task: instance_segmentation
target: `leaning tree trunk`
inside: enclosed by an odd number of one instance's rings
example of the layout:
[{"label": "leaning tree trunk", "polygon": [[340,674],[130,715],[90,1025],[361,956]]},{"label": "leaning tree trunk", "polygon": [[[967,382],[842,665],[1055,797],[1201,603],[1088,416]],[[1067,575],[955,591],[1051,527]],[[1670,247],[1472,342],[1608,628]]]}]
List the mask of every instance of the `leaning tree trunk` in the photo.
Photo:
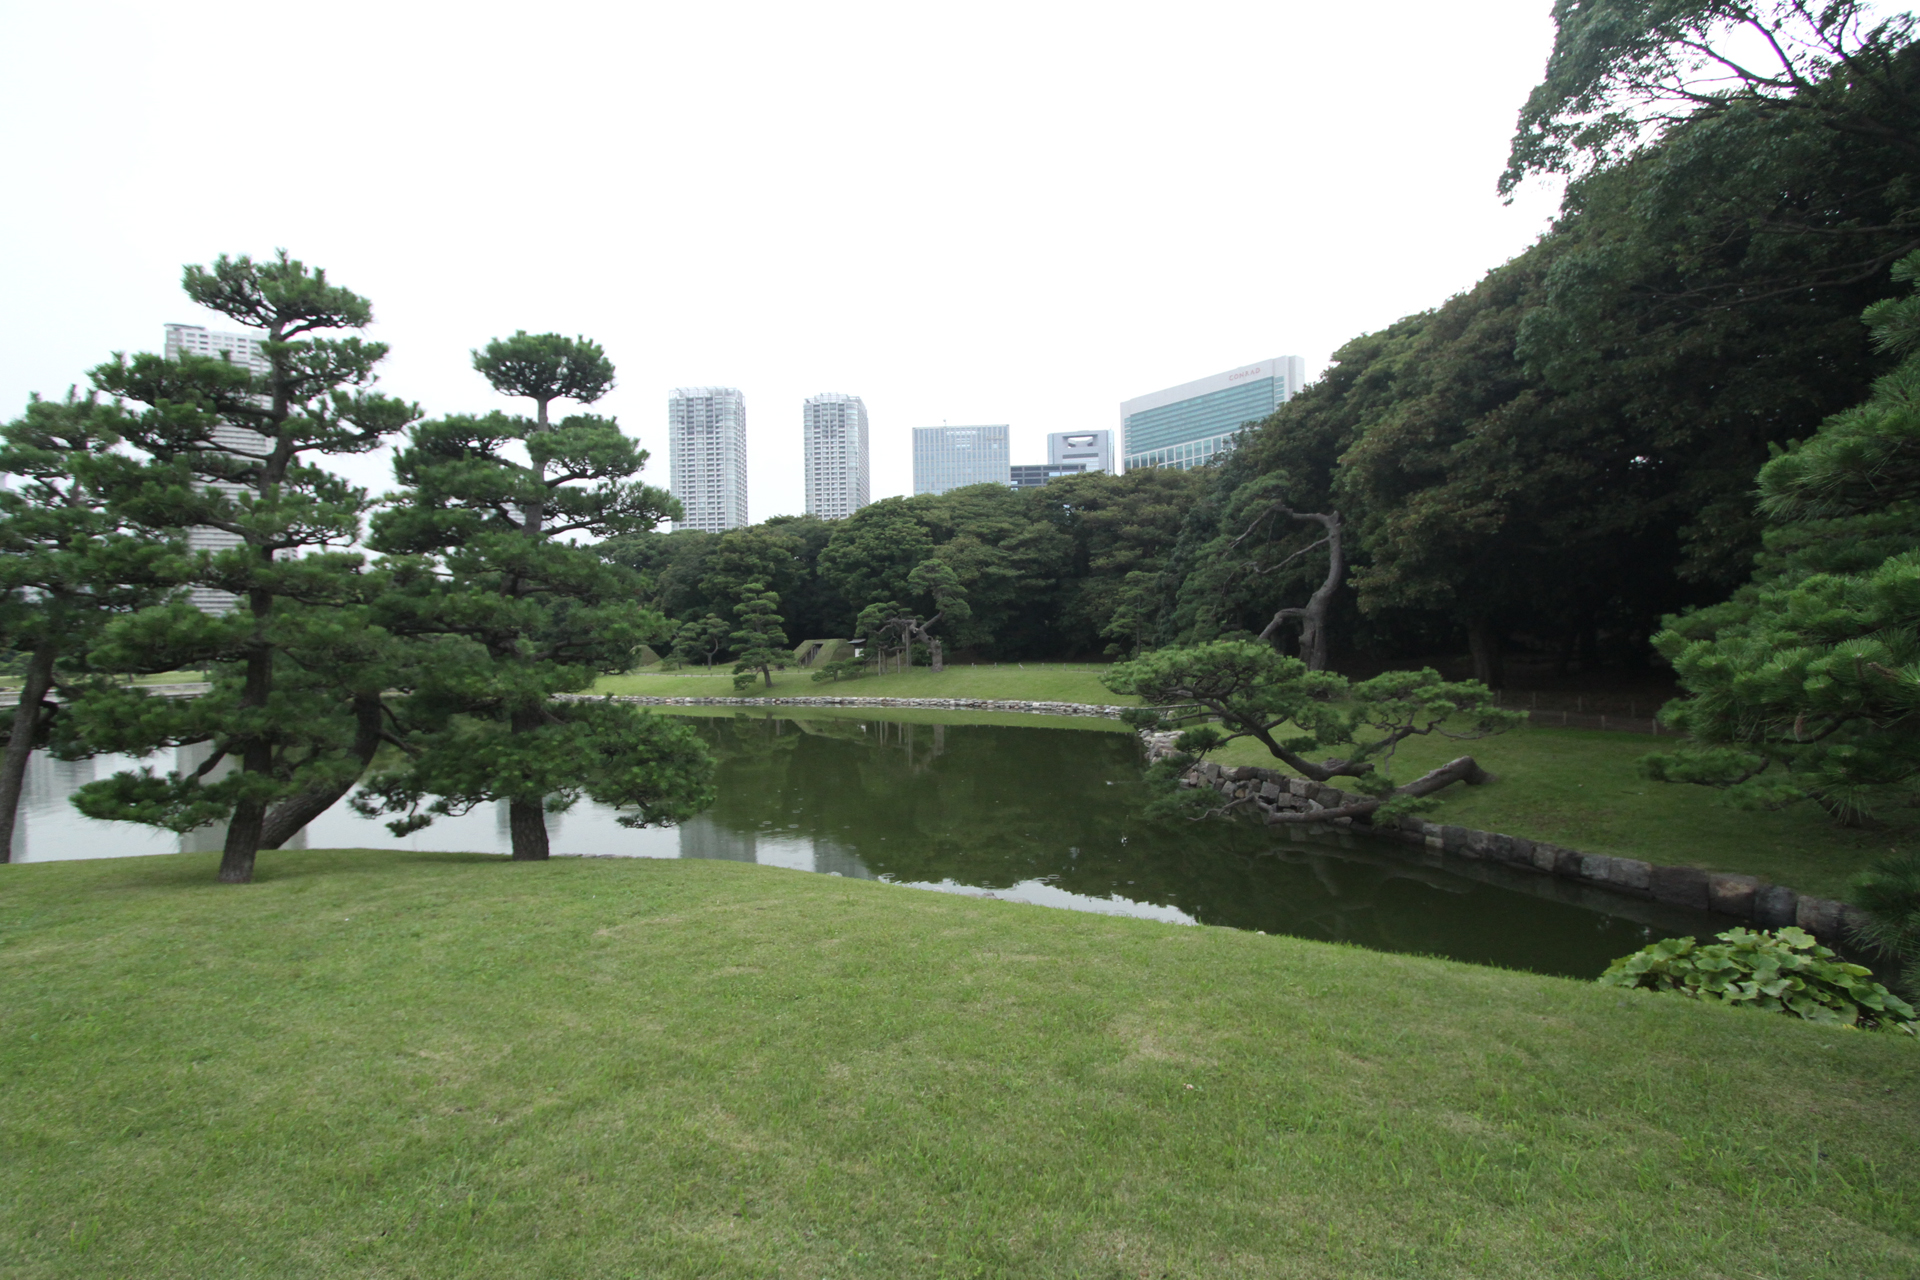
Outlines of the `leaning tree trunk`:
[{"label": "leaning tree trunk", "polygon": [[[550,855],[548,834],[544,812],[544,795],[527,797],[512,797],[509,801],[509,826],[512,860],[547,860]],[[515,734],[530,733],[539,727],[543,719],[542,708],[536,707],[514,709],[511,718],[511,731]]]},{"label": "leaning tree trunk", "polygon": [[[264,820],[260,840],[260,848],[278,849],[347,794],[358,780],[357,775],[338,782],[312,786],[274,807]],[[363,773],[380,746],[383,708],[382,698],[377,694],[359,694],[354,699],[356,730],[351,756],[359,762]]]},{"label": "leaning tree trunk", "polygon": [[[236,804],[228,823],[218,878],[221,883],[238,884],[251,883],[266,813],[266,801],[244,796]],[[266,776],[272,771],[272,744],[256,740],[247,744],[241,756],[243,774]]]},{"label": "leaning tree trunk", "polygon": [[1325,513],[1297,513],[1289,510],[1285,512],[1297,521],[1317,523],[1324,527],[1329,556],[1327,576],[1304,607],[1278,609],[1260,636],[1261,641],[1270,641],[1285,619],[1298,619],[1300,626],[1300,655],[1310,671],[1325,670],[1329,656],[1330,638],[1328,618],[1332,601],[1343,581],[1345,572],[1342,521],[1338,510]]},{"label": "leaning tree trunk", "polygon": [[14,830],[27,767],[38,728],[46,694],[51,687],[56,648],[51,641],[44,641],[32,654],[27,665],[4,756],[0,761],[0,862],[10,861]]},{"label": "leaning tree trunk", "polygon": [[1357,818],[1371,815],[1391,799],[1428,796],[1456,782],[1477,786],[1499,781],[1497,776],[1485,770],[1470,756],[1461,756],[1394,790],[1386,796],[1359,798],[1348,804],[1311,811],[1277,811],[1270,819],[1279,822],[1327,822],[1342,818]]}]

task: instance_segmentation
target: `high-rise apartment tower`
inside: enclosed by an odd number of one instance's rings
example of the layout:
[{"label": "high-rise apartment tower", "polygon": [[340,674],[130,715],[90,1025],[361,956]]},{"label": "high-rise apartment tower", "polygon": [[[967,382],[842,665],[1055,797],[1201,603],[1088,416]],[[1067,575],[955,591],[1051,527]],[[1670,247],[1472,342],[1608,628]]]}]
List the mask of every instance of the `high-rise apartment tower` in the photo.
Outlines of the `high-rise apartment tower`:
[{"label": "high-rise apartment tower", "polygon": [[685,517],[674,522],[675,529],[697,529],[716,533],[749,524],[745,400],[739,389],[724,387],[675,388],[669,399],[671,493],[682,502]]},{"label": "high-rise apartment tower", "polygon": [[1120,408],[1125,468],[1164,466],[1185,469],[1205,464],[1232,448],[1235,436],[1246,424],[1263,419],[1298,392],[1304,380],[1304,360],[1296,356],[1271,359],[1123,402]]},{"label": "high-rise apartment tower", "polygon": [[869,422],[862,398],[838,393],[824,393],[805,400],[803,411],[805,513],[824,519],[843,519],[870,502]]},{"label": "high-rise apartment tower", "polygon": [[1008,425],[913,428],[914,494],[940,494],[954,488],[981,483],[1011,484]]},{"label": "high-rise apartment tower", "polygon": [[[178,359],[185,355],[226,358],[249,369],[256,377],[268,375],[271,367],[263,352],[261,339],[250,334],[210,331],[206,326],[171,323],[165,325],[163,353],[167,359]],[[219,551],[241,546],[241,536],[222,530],[197,526],[186,530],[186,544],[190,551]],[[214,442],[253,454],[264,452],[265,439],[259,433],[237,426],[224,424],[214,427]],[[207,587],[191,588],[190,601],[205,613],[224,613],[232,609],[238,599],[230,593]],[[240,485],[215,482],[213,486],[231,495],[242,492]]]}]

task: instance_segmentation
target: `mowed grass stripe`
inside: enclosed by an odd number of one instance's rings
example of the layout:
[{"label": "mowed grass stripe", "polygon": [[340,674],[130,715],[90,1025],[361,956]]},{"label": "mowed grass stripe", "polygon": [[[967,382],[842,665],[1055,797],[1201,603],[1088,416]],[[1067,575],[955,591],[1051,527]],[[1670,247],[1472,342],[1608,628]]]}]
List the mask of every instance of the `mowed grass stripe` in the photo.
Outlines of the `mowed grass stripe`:
[{"label": "mowed grass stripe", "polygon": [[1841,1031],[1542,977],[1249,934],[1061,912],[723,862],[575,860],[515,865],[491,857],[374,852],[266,854],[257,885],[219,888],[209,855],[0,867],[0,947],[7,1275],[74,1276],[1908,1276],[1920,1269],[1920,1044]]}]

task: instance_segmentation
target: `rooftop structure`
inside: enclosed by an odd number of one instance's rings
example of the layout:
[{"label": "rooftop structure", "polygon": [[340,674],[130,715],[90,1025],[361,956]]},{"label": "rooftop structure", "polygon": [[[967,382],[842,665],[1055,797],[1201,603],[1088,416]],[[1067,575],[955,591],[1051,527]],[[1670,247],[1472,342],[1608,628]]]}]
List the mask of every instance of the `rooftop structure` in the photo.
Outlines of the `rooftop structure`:
[{"label": "rooftop structure", "polygon": [[1114,472],[1112,447],[1113,433],[1109,430],[1102,429],[1089,431],[1048,433],[1048,462],[1055,465],[1078,463],[1086,470]]}]

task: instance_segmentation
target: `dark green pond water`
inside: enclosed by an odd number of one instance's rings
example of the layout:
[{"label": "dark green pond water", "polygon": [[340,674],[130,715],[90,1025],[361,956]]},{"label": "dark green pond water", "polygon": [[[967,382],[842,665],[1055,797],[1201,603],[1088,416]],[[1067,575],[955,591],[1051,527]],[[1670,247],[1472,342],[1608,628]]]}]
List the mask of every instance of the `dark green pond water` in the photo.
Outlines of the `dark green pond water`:
[{"label": "dark green pond water", "polygon": [[1438,857],[1390,840],[1273,829],[1226,821],[1164,824],[1143,821],[1138,748],[1128,734],[1069,729],[891,723],[879,720],[799,720],[740,716],[701,722],[722,761],[719,802],[707,817],[717,841],[734,840],[733,856],[760,858],[760,843],[810,845],[816,868],[1062,905],[1293,935],[1574,976],[1595,977],[1612,959],[1659,937],[1724,929],[1714,917],[1615,896],[1524,872]]},{"label": "dark green pond water", "polygon": [[[1579,977],[1595,977],[1613,959],[1657,937],[1718,932],[1726,921],[1501,867],[1440,857],[1395,841],[1221,821],[1156,823],[1143,819],[1139,751],[1131,734],[1100,729],[976,723],[941,724],[758,712],[692,718],[719,756],[718,801],[712,810],[677,829],[627,830],[596,805],[580,805],[549,823],[556,855],[724,858],[1091,911],[1285,934]],[[133,763],[113,758],[72,763],[34,759],[13,854],[20,860],[105,857],[219,847],[218,830],[177,838],[148,828],[82,819],[65,800],[75,786]],[[341,804],[311,825],[301,843],[311,847],[378,847],[506,852],[506,811],[478,811],[400,839]]]}]

